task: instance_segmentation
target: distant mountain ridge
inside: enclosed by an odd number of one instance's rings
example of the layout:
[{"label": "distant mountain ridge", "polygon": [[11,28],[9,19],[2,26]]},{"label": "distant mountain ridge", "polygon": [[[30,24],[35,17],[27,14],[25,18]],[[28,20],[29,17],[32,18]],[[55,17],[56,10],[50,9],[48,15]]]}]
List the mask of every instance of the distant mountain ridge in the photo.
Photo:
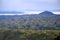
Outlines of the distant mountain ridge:
[{"label": "distant mountain ridge", "polygon": [[25,12],[13,11],[0,11],[0,14],[7,14],[5,13],[10,14],[14,14],[17,13],[15,14],[21,13],[21,14]]},{"label": "distant mountain ridge", "polygon": [[40,13],[40,15],[55,15],[53,13],[48,11],[43,11],[45,12]]},{"label": "distant mountain ridge", "polygon": [[0,28],[13,29],[20,29],[33,30],[59,30],[60,28],[60,15],[56,15],[51,12],[47,11],[45,11],[39,14],[35,14],[27,15],[3,15],[5,16],[1,15],[0,16]]}]

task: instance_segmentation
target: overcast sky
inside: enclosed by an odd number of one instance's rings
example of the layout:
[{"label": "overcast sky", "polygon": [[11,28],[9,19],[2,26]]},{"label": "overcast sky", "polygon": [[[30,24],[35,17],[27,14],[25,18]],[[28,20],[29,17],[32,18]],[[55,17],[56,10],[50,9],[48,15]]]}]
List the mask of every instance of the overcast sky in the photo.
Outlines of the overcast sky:
[{"label": "overcast sky", "polygon": [[59,10],[60,12],[60,2],[59,4],[60,0],[0,0],[0,10],[8,10],[21,11],[33,11],[31,10],[36,11],[41,11],[50,10],[54,10],[58,11]]}]

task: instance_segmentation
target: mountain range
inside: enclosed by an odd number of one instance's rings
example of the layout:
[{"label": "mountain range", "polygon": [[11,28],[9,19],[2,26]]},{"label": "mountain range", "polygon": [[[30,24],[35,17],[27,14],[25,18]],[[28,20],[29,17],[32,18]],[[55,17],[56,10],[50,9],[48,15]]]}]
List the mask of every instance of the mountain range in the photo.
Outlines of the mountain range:
[{"label": "mountain range", "polygon": [[0,14],[19,14],[20,13],[21,14],[25,12],[13,11],[1,11],[0,9]]},{"label": "mountain range", "polygon": [[37,14],[24,15],[0,15],[0,28],[9,29],[20,29],[33,30],[59,30],[60,28],[60,15],[53,14],[52,12],[48,11],[44,11],[44,12]]}]

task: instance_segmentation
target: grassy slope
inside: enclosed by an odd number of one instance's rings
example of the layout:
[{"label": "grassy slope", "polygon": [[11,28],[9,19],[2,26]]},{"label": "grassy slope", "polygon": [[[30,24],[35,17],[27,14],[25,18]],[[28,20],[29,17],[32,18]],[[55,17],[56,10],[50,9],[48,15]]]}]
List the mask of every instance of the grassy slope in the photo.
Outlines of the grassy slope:
[{"label": "grassy slope", "polygon": [[0,30],[0,40],[3,40],[1,39],[6,40],[54,40],[54,39],[58,37],[56,36],[60,36],[60,30],[17,30],[19,31],[15,30]]}]

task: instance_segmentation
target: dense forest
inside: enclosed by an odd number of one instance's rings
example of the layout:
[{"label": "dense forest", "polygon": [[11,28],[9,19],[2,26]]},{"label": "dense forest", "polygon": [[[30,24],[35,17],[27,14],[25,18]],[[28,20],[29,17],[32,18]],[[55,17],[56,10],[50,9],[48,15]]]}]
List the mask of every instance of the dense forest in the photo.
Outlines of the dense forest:
[{"label": "dense forest", "polygon": [[47,11],[45,11],[39,14],[35,14],[25,15],[0,15],[0,40],[58,40],[59,39],[60,40],[59,37],[60,39],[60,15],[52,14],[54,13]]},{"label": "dense forest", "polygon": [[60,39],[60,30],[1,30],[0,28],[0,40],[56,40]]},{"label": "dense forest", "polygon": [[47,11],[45,11],[39,14],[35,14],[27,15],[0,15],[0,28],[9,29],[22,29],[31,30],[29,29],[34,30],[57,30],[55,29],[59,30],[60,28],[60,15],[56,15],[51,12]]}]

